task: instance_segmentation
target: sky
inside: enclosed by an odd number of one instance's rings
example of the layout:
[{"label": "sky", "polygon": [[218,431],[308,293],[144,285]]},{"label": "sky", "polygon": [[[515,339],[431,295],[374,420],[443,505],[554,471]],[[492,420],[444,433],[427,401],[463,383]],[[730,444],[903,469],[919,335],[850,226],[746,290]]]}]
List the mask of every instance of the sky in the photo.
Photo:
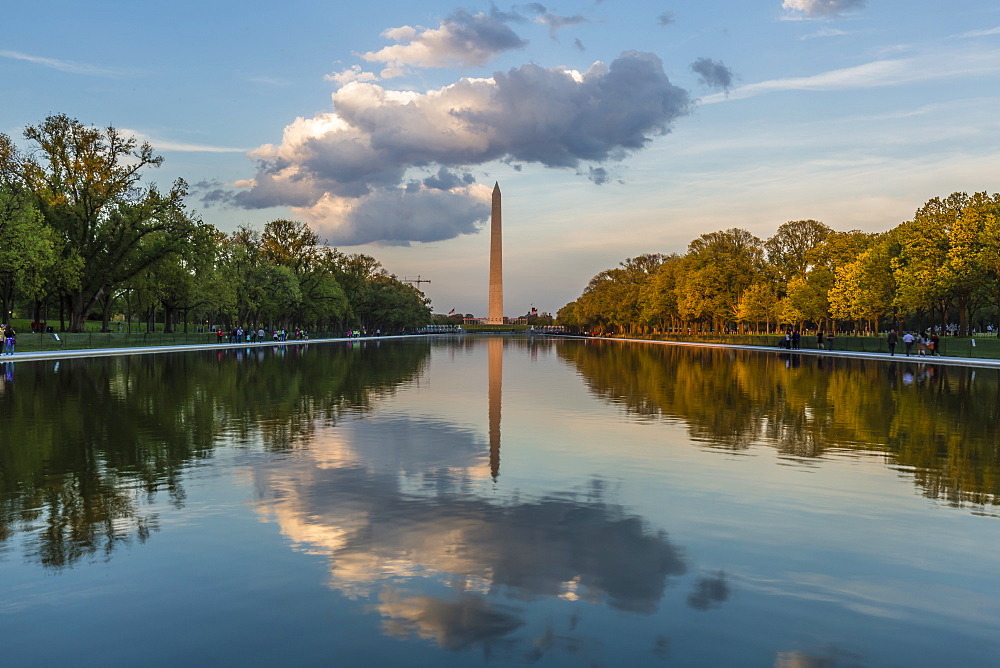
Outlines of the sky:
[{"label": "sky", "polygon": [[113,126],[150,142],[165,162],[146,177],[164,188],[179,177],[190,184],[189,209],[226,232],[284,217],[307,222],[327,242],[345,252],[371,254],[400,279],[420,279],[435,311],[486,315],[489,266],[489,196],[495,182],[502,189],[505,316],[520,316],[533,307],[553,313],[580,294],[593,275],[643,253],[683,253],[699,234],[740,226],[765,240],[788,220],[817,219],[838,230],[884,231],[908,219],[926,200],[956,192],[996,192],[1000,166],[1000,7],[994,0],[957,0],[949,4],[886,0],[707,0],[699,3],[573,2],[515,4],[426,2],[333,3],[292,0],[265,6],[227,1],[152,3],[42,1],[5,7],[0,52],[0,130],[21,143],[23,128],[60,112],[89,125]]}]

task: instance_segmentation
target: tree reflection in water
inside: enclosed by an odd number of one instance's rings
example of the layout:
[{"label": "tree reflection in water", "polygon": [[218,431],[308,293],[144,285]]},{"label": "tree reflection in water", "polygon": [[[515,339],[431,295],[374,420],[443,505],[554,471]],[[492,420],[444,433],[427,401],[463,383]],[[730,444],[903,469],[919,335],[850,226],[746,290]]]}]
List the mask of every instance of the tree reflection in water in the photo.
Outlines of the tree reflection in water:
[{"label": "tree reflection in water", "polygon": [[911,474],[924,495],[956,504],[996,504],[1000,490],[1000,449],[995,425],[1000,417],[1000,372],[898,360],[879,362],[841,358],[807,357],[707,348],[696,349],[665,345],[632,345],[596,340],[558,347],[558,354],[576,367],[594,394],[623,406],[634,415],[680,421],[687,426],[692,439],[715,449],[742,450],[756,444],[769,444],[788,456],[807,459],[821,457],[832,452],[884,452],[892,464]]},{"label": "tree reflection in water", "polygon": [[211,457],[218,444],[256,442],[275,452],[308,442],[319,425],[334,423],[345,410],[360,411],[421,371],[431,348],[426,343],[381,349],[357,344],[318,356],[300,347],[231,349],[202,354],[190,353],[17,364],[0,389],[0,539],[3,543],[23,535],[27,557],[48,567],[62,568],[82,559],[108,555],[119,545],[145,541],[159,527],[158,515],[143,510],[162,492],[176,508],[184,505],[183,470]]}]

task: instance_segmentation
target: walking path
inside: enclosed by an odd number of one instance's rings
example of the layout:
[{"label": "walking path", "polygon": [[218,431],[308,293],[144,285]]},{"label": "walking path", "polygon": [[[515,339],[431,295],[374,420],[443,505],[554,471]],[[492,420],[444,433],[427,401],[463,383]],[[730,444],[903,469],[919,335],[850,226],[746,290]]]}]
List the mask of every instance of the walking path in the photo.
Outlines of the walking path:
[{"label": "walking path", "polygon": [[828,358],[832,357],[886,361],[921,363],[930,363],[938,365],[959,366],[1000,369],[1000,359],[986,359],[956,356],[922,356],[911,353],[910,357],[899,351],[905,351],[905,346],[900,343],[894,356],[885,353],[808,349],[795,349],[789,350],[776,347],[714,343],[595,337],[587,337],[594,340],[708,348],[717,348],[761,352],[765,353],[822,357]]},{"label": "walking path", "polygon": [[98,348],[44,351],[33,351],[0,356],[0,362],[52,360],[128,355],[153,354],[205,350],[239,349],[274,346],[290,346],[320,343],[366,341],[376,341],[404,337],[396,336],[354,338],[350,337],[300,340],[272,341],[235,343],[192,344],[112,348]]}]

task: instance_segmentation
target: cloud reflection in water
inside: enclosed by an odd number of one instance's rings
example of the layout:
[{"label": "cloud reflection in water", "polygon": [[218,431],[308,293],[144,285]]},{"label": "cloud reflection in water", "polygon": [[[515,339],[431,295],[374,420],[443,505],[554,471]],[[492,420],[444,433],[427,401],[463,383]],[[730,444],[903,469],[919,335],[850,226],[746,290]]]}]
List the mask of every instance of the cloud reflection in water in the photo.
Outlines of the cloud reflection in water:
[{"label": "cloud reflection in water", "polygon": [[409,634],[455,649],[507,635],[527,623],[531,613],[523,604],[544,597],[606,605],[618,610],[643,614],[655,613],[670,577],[684,574],[689,569],[681,550],[671,543],[665,533],[652,531],[643,519],[608,501],[602,482],[596,479],[586,490],[524,500],[482,498],[473,493],[477,484],[490,475],[488,446],[481,437],[447,423],[389,415],[341,424],[325,442],[318,440],[299,458],[262,465],[256,470],[261,514],[276,521],[298,550],[330,557],[330,586],[352,598],[374,598],[386,632],[394,636]]}]

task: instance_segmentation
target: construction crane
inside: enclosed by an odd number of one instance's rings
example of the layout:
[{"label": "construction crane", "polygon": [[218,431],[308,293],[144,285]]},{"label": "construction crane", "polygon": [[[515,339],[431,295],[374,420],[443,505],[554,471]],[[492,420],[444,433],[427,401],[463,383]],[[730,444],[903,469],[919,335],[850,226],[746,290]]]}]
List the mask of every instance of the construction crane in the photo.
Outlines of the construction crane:
[{"label": "construction crane", "polygon": [[431,279],[422,279],[419,274],[416,279],[412,279],[404,278],[402,282],[415,286],[420,291],[420,283],[431,283]]}]

